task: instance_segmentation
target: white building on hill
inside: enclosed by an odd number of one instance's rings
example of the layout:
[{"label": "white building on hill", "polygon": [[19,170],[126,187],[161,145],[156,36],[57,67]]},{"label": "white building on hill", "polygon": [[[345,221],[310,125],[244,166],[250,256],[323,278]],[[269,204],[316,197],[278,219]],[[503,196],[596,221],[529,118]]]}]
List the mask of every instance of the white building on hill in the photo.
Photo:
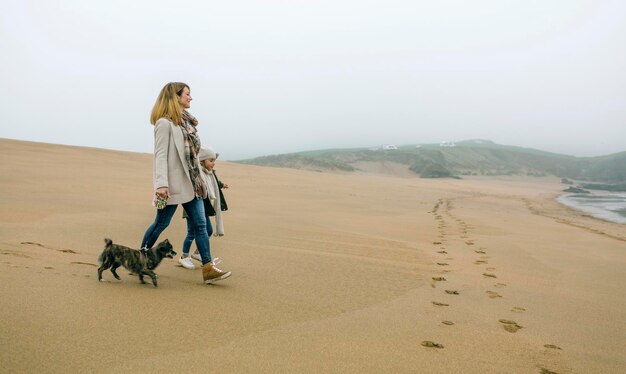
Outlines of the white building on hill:
[{"label": "white building on hill", "polygon": [[383,150],[397,150],[398,148],[398,147],[392,144],[383,144],[382,147]]}]

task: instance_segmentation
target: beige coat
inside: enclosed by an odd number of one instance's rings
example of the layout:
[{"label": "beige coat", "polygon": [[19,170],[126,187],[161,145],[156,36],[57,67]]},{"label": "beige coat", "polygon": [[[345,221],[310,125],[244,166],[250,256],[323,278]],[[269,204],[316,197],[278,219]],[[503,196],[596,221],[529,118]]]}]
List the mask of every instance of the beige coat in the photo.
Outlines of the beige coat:
[{"label": "beige coat", "polygon": [[186,203],[194,199],[195,195],[185,156],[184,136],[180,126],[176,126],[169,120],[161,117],[156,123],[154,127],[154,170],[153,178],[155,190],[161,187],[168,187],[170,195],[167,204],[170,205]]}]

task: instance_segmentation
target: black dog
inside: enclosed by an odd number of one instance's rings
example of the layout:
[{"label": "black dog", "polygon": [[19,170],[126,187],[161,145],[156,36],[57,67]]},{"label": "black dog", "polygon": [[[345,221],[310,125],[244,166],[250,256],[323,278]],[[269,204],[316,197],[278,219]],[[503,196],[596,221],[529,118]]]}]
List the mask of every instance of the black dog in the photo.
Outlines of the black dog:
[{"label": "black dog", "polygon": [[157,276],[153,271],[161,262],[165,258],[173,258],[177,255],[172,246],[167,239],[157,245],[145,253],[141,253],[141,251],[115,244],[109,239],[105,239],[105,247],[99,258],[99,262],[102,264],[98,269],[98,280],[102,281],[102,272],[111,267],[111,271],[116,279],[121,280],[116,271],[118,267],[123,266],[133,273],[139,276],[141,283],[145,283],[143,278],[145,274],[150,277],[154,286],[157,287]]}]

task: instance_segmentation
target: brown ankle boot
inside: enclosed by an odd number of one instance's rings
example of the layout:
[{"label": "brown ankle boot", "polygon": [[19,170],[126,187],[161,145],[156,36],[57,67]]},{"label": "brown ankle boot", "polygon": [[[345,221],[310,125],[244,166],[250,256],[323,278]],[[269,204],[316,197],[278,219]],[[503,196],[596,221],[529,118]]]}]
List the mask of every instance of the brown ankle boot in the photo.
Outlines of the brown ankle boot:
[{"label": "brown ankle boot", "polygon": [[202,268],[204,283],[209,284],[221,280],[225,279],[232,275],[231,271],[225,272],[219,269],[210,263],[206,263]]}]

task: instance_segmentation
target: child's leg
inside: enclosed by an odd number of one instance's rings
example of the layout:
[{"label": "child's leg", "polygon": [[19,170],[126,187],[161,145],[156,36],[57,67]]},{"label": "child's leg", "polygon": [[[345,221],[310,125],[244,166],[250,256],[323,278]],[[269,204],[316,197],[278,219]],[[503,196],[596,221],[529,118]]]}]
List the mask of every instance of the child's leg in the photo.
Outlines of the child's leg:
[{"label": "child's leg", "polygon": [[210,218],[208,215],[206,219],[207,225],[207,232],[209,237],[211,237],[213,233],[213,229]]},{"label": "child's leg", "polygon": [[194,227],[190,219],[188,218],[186,219],[187,225],[187,234],[184,240],[182,250],[182,256],[183,258],[189,256],[190,249],[191,245],[194,240],[195,236],[194,231]]}]

